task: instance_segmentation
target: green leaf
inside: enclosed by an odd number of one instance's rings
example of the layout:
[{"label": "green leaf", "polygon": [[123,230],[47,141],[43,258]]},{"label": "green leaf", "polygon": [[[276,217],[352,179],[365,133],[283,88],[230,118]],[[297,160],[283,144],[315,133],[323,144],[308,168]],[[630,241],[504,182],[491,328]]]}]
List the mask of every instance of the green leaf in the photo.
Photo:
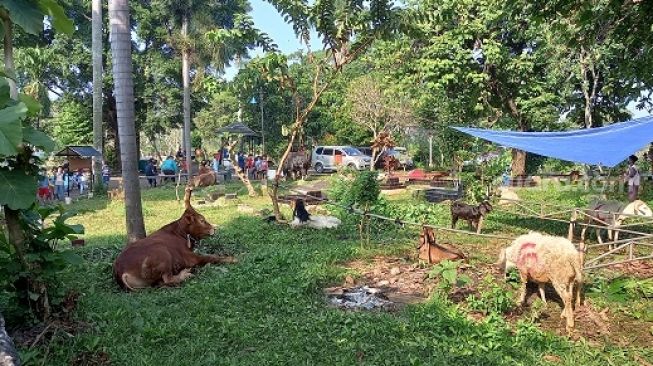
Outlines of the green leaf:
[{"label": "green leaf", "polygon": [[40,295],[37,293],[36,293],[29,291],[28,293],[29,299],[33,301],[37,301],[39,299]]},{"label": "green leaf", "polygon": [[34,202],[36,197],[35,193],[37,186],[37,177],[32,175],[26,175],[25,172],[14,169],[10,171],[6,169],[0,169],[0,193],[0,205],[6,205],[10,208],[16,210],[29,208]]},{"label": "green leaf", "polygon": [[10,104],[12,104],[16,102],[11,99],[10,92],[10,88],[9,83],[6,77],[0,77],[0,108],[2,108]]},{"label": "green leaf", "polygon": [[70,225],[66,225],[76,234],[84,234],[84,226],[80,224],[74,224]]},{"label": "green leaf", "polygon": [[36,2],[32,0],[2,0],[1,5],[3,7],[9,12],[9,16],[12,22],[20,26],[26,32],[36,35],[40,34],[43,29],[43,20],[44,16],[38,8]]},{"label": "green leaf", "polygon": [[48,135],[41,131],[35,129],[30,126],[23,128],[23,140],[30,144],[43,150],[47,152],[53,151],[55,147],[55,143]]},{"label": "green leaf", "polygon": [[41,111],[42,107],[40,103],[37,100],[30,96],[25,94],[19,94],[18,99],[25,104],[28,110],[28,114],[33,115],[37,114]]},{"label": "green leaf", "polygon": [[443,279],[449,283],[454,283],[456,279],[457,271],[455,270],[448,269],[444,271],[443,270],[442,275]]},{"label": "green leaf", "polygon": [[23,136],[21,126],[21,119],[25,117],[28,108],[22,102],[15,105],[0,110],[0,156],[5,156],[16,155],[18,146],[23,142]]},{"label": "green leaf", "polygon": [[84,261],[82,257],[75,253],[71,251],[62,251],[61,254],[62,259],[71,265],[81,265]]},{"label": "green leaf", "polygon": [[43,13],[50,16],[52,24],[55,30],[62,33],[68,34],[72,34],[74,28],[74,24],[72,20],[67,17],[62,6],[58,4],[55,0],[39,0],[39,6]]}]

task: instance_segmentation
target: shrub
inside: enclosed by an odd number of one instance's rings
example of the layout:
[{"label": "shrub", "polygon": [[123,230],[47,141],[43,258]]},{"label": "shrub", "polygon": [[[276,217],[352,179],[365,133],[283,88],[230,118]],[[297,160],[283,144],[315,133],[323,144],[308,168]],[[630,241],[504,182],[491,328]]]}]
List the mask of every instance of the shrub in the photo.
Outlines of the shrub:
[{"label": "shrub", "polygon": [[445,260],[435,265],[434,265],[428,275],[431,278],[440,277],[439,287],[447,292],[454,287],[461,287],[471,282],[471,279],[466,275],[458,275],[458,268],[460,263],[456,261]]},{"label": "shrub", "polygon": [[75,239],[77,234],[81,234],[84,228],[80,225],[68,225],[65,221],[75,214],[66,211],[60,206],[34,207],[30,209],[21,211],[20,217],[26,240],[23,246],[25,253],[17,253],[15,247],[9,244],[4,233],[0,233],[0,296],[5,299],[6,303],[0,303],[4,309],[10,310],[6,313],[8,320],[18,320],[33,317],[40,319],[45,319],[55,310],[65,295],[58,279],[58,273],[70,265],[79,264],[83,259],[70,250],[63,250],[59,248],[62,242]]},{"label": "shrub", "polygon": [[471,295],[467,298],[467,304],[469,309],[480,312],[486,315],[491,314],[502,314],[513,308],[515,304],[513,299],[513,295],[511,291],[507,291],[496,283],[491,275],[486,275],[478,287],[480,292],[479,296]]}]

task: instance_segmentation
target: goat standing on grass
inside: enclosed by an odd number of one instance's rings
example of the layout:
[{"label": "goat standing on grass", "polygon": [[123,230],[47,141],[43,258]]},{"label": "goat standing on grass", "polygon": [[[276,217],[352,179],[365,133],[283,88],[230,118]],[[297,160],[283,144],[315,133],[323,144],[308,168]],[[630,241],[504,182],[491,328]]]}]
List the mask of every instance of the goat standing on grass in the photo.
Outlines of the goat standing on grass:
[{"label": "goat standing on grass", "polygon": [[452,228],[455,229],[458,220],[462,219],[467,220],[471,231],[475,229],[476,233],[480,233],[485,215],[491,211],[492,207],[486,199],[477,206],[473,206],[462,202],[454,201],[451,205]]},{"label": "goat standing on grass", "polygon": [[[653,217],[653,212],[649,206],[644,202],[640,200],[636,200],[627,204],[612,200],[593,200],[585,211],[587,219],[585,223],[599,225],[604,225],[608,227],[607,231],[608,241],[619,241],[619,228],[625,220],[632,216]],[[599,243],[602,244],[601,229],[596,227],[596,233]],[[581,240],[584,243],[587,226],[584,226],[581,232]],[[614,245],[610,245],[609,248],[612,249]]]},{"label": "goat standing on grass", "polygon": [[580,307],[580,294],[582,283],[582,272],[579,253],[573,244],[567,238],[544,235],[534,232],[517,237],[510,246],[501,251],[498,264],[506,273],[511,268],[516,267],[519,271],[521,283],[521,291],[518,302],[523,306],[526,301],[526,286],[528,281],[536,283],[543,301],[547,302],[544,293],[544,287],[546,283],[551,283],[562,300],[564,305],[560,318],[566,318],[567,331],[574,327],[574,299],[576,307]]}]

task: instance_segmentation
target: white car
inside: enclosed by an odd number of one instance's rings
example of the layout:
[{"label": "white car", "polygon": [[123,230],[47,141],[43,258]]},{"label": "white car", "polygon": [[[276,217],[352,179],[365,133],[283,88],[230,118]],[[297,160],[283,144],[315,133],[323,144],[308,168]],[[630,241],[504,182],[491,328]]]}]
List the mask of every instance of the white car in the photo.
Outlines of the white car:
[{"label": "white car", "polygon": [[316,172],[321,173],[327,170],[332,171],[344,166],[353,169],[360,170],[369,169],[371,161],[370,157],[363,154],[362,152],[355,148],[350,146],[318,146],[312,151],[311,163]]}]

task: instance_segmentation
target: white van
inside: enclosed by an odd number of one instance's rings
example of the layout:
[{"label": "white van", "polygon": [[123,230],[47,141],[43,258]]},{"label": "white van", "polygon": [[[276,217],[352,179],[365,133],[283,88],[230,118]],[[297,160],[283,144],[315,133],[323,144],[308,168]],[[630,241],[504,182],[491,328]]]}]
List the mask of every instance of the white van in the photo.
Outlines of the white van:
[{"label": "white van", "polygon": [[317,146],[312,153],[312,165],[316,172],[321,173],[327,170],[335,170],[343,166],[358,170],[369,169],[371,160],[370,156],[365,156],[362,152],[355,148],[350,146]]}]

